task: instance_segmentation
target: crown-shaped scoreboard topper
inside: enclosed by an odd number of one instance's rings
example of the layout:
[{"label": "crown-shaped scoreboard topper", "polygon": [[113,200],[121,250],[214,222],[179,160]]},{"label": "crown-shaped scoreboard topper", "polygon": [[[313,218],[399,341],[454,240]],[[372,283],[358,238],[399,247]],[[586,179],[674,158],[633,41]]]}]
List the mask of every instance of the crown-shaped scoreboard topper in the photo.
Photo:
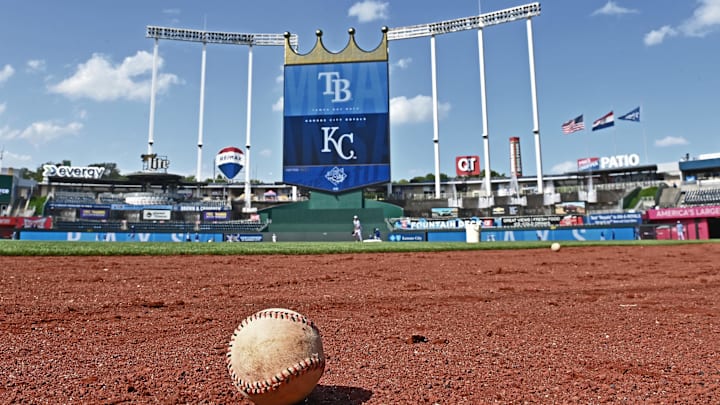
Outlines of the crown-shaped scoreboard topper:
[{"label": "crown-shaped scoreboard topper", "polygon": [[375,62],[388,60],[388,38],[387,40],[388,27],[382,27],[382,38],[380,43],[374,50],[366,51],[360,48],[355,41],[355,28],[348,29],[349,37],[348,43],[342,51],[335,53],[328,51],[322,43],[322,37],[323,33],[320,29],[316,31],[316,42],[312,50],[306,54],[300,54],[295,51],[291,45],[290,41],[291,35],[288,31],[284,33],[285,41],[285,65],[298,65],[353,62]]}]

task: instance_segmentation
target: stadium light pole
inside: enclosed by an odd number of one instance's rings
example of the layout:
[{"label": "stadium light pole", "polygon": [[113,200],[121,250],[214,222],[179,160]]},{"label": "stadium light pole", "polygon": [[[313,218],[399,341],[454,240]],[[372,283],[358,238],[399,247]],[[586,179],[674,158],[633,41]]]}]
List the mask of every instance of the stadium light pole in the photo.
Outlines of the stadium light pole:
[{"label": "stadium light pole", "polygon": [[150,109],[149,126],[148,141],[148,145],[147,154],[151,156],[153,152],[154,134],[155,103],[157,83],[157,65],[159,42],[156,37],[154,41],[153,54],[153,60],[152,71],[151,86]]},{"label": "stadium light pole", "polygon": [[207,43],[203,42],[202,46],[201,69],[200,91],[199,110],[198,137],[198,141],[196,175],[196,181],[198,182],[202,181],[201,176],[202,154],[204,123],[204,111],[205,89],[206,63]]},{"label": "stadium light pole", "polygon": [[540,135],[539,130],[539,119],[537,95],[535,74],[534,51],[533,41],[532,22],[531,18],[528,17],[526,21],[527,38],[528,46],[528,57],[529,63],[531,91],[533,114],[533,131],[535,143],[536,161],[537,185],[538,194],[543,194],[543,179],[541,155]]},{"label": "stadium light pole", "polygon": [[[438,35],[470,30],[479,30],[478,36],[481,65],[480,66],[482,97],[484,101],[485,85],[484,60],[481,30],[486,27],[525,19],[529,22],[532,17],[540,15],[540,4],[536,2],[475,16],[433,23],[393,28],[388,29],[388,41],[417,38],[431,36],[432,69],[435,73],[434,46],[434,38]],[[533,97],[534,125],[534,131],[536,142],[536,158],[538,162],[538,190],[542,193],[542,166],[540,161],[538,121],[537,116],[537,102],[535,86],[534,63],[531,50],[531,84]],[[486,102],[482,101],[483,117],[483,138],[486,161],[485,167],[486,191],[490,192],[489,147],[489,135],[487,131],[487,123]],[[440,199],[439,146],[439,142],[437,124],[435,124],[433,141],[435,152],[436,169],[435,178],[435,188],[436,198]],[[433,116],[438,115],[438,102],[434,95],[433,100]],[[532,35],[530,30],[528,34],[530,48],[532,49]],[[435,95],[435,83],[432,89]]]},{"label": "stadium light pole", "polygon": [[[146,26],[146,37],[155,39],[155,46],[153,56],[153,71],[149,139],[149,153],[152,152],[154,125],[154,102],[156,90],[156,86],[158,43],[159,39],[193,42],[198,42],[203,44],[200,105],[200,119],[198,139],[198,156],[196,172],[196,179],[200,182],[203,136],[204,94],[205,66],[205,48],[207,44],[244,45],[249,47],[248,68],[248,95],[245,161],[245,199],[244,212],[251,212],[251,206],[249,164],[250,160],[251,108],[252,70],[252,46],[284,46],[286,41],[283,33],[243,33],[211,31],[175,28],[155,26]],[[290,38],[290,45],[297,49],[298,39],[297,34],[292,34]]]}]

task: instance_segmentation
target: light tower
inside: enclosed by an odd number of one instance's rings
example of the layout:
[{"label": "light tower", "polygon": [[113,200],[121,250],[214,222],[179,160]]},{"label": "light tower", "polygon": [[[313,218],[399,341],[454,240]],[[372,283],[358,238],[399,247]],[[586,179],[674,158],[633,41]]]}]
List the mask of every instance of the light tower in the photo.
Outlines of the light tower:
[{"label": "light tower", "polygon": [[[250,205],[251,197],[249,168],[250,162],[251,132],[252,70],[252,49],[253,45],[262,46],[285,46],[285,38],[283,34],[263,33],[237,33],[173,28],[154,26],[146,26],[146,37],[154,39],[153,65],[150,106],[150,119],[148,141],[148,154],[152,154],[154,138],[155,95],[156,91],[158,44],[160,39],[196,42],[203,43],[201,63],[201,80],[197,153],[196,181],[201,181],[202,150],[203,142],[204,92],[206,57],[206,47],[208,43],[232,45],[243,45],[248,46],[248,82],[245,157],[245,204],[243,210],[247,212],[251,210]],[[297,35],[293,34],[290,39],[290,44],[296,48],[298,42]]]},{"label": "light tower", "polygon": [[469,30],[478,30],[479,65],[481,88],[481,103],[483,122],[483,133],[485,172],[485,186],[487,195],[491,193],[488,122],[486,100],[485,71],[483,40],[483,28],[491,26],[526,19],[531,82],[531,98],[533,109],[533,131],[535,138],[536,152],[538,193],[543,192],[541,155],[540,151],[538,114],[536,88],[531,18],[540,15],[540,3],[532,3],[524,5],[470,17],[425,24],[394,28],[388,29],[388,41],[430,36],[433,100],[433,138],[435,157],[435,198],[440,198],[439,139],[438,109],[435,48],[435,36]]}]

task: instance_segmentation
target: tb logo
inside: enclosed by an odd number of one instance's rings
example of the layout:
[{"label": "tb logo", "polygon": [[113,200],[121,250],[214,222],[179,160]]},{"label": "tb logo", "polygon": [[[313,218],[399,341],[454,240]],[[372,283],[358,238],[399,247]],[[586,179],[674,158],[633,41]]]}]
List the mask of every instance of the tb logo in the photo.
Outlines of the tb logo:
[{"label": "tb logo", "polygon": [[321,127],[323,134],[323,148],[320,152],[332,152],[331,146],[340,158],[344,160],[357,159],[354,149],[350,149],[348,154],[345,154],[343,150],[343,145],[346,140],[352,145],[354,142],[354,137],[353,133],[341,134],[336,140],[335,135],[339,127]]},{"label": "tb logo", "polygon": [[348,101],[352,98],[352,94],[349,88],[350,86],[350,80],[340,78],[339,72],[322,72],[318,74],[318,80],[324,80],[324,88],[323,95],[333,95],[332,101],[333,103],[338,102],[344,102]]}]

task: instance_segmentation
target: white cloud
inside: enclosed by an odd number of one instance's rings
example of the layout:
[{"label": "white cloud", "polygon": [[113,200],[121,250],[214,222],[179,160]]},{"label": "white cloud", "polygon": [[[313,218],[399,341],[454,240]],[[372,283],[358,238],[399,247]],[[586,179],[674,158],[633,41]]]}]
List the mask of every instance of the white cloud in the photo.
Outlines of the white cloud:
[{"label": "white cloud", "polygon": [[272,155],[272,151],[273,150],[265,148],[267,149],[263,149],[259,152],[259,156],[265,158],[270,158]]},{"label": "white cloud", "polygon": [[555,165],[551,168],[551,173],[556,174],[562,174],[570,172],[576,172],[577,170],[577,161],[566,161]]},{"label": "white cloud", "polygon": [[272,111],[283,111],[284,105],[284,97],[281,96],[272,106]]},{"label": "white cloud", "polygon": [[14,74],[14,70],[11,65],[7,64],[6,64],[0,72],[0,84],[4,83],[6,81]]},{"label": "white cloud", "polygon": [[660,147],[665,147],[681,145],[686,145],[689,143],[686,139],[682,137],[666,136],[666,137],[655,141],[655,146]]},{"label": "white cloud", "polygon": [[13,129],[7,126],[0,128],[0,140],[8,140],[16,138],[19,136],[20,132],[19,130]]},{"label": "white cloud", "polygon": [[407,69],[411,63],[412,62],[412,58],[401,58],[395,63],[391,66],[401,69]]},{"label": "white cloud", "polygon": [[631,9],[620,6],[615,2],[611,0],[609,0],[604,6],[599,9],[595,10],[591,15],[620,15],[634,13],[638,13],[638,10],[634,9]]},{"label": "white cloud", "polygon": [[[120,99],[133,100],[149,100],[151,88],[152,55],[145,51],[138,51],[134,56],[126,57],[120,65],[113,65],[108,58],[100,54],[95,54],[86,62],[78,66],[76,72],[70,77],[55,85],[48,87],[51,92],[61,94],[70,98],[87,98],[98,101],[112,101]],[[182,82],[176,75],[159,73],[157,77],[157,94],[165,93],[172,85]],[[158,58],[158,67],[162,66],[163,62],[162,58]]]},{"label": "white cloud", "polygon": [[694,11],[692,16],[675,27],[667,25],[655,30],[651,31],[644,36],[644,43],[648,46],[657,45],[663,42],[666,37],[680,35],[687,37],[703,37],[720,27],[720,0],[699,0],[699,5]]},{"label": "white cloud", "polygon": [[167,9],[163,9],[162,12],[164,14],[173,15],[177,15],[181,13],[180,9],[176,8],[169,8]]},{"label": "white cloud", "polygon": [[6,103],[0,103],[0,115],[3,114],[6,109],[7,106]]},{"label": "white cloud", "polygon": [[23,130],[11,129],[7,126],[0,129],[0,139],[22,139],[27,141],[34,145],[40,145],[57,138],[67,135],[77,135],[83,127],[83,123],[72,122],[64,126],[50,121],[41,121],[33,123]]},{"label": "white cloud", "polygon": [[666,37],[671,36],[677,36],[677,31],[673,28],[667,25],[655,30],[653,30],[647,33],[644,38],[644,42],[646,46],[650,46],[657,45],[663,42]]},{"label": "white cloud", "polygon": [[6,150],[3,157],[3,166],[12,167],[21,167],[26,165],[26,163],[31,161],[32,157],[29,155],[23,155],[14,153]]},{"label": "white cloud", "polygon": [[353,17],[357,17],[360,23],[370,22],[382,19],[388,19],[388,13],[389,3],[382,2],[371,0],[364,0],[364,1],[353,4],[348,11],[348,16]]},{"label": "white cloud", "polygon": [[[390,115],[391,123],[396,124],[427,122],[432,120],[433,114],[432,98],[428,96],[418,95],[413,98],[409,99],[404,96],[397,97],[390,99]],[[451,108],[450,103],[439,103],[438,110],[440,118],[446,117]]]},{"label": "white cloud", "polygon": [[27,70],[31,72],[41,72],[45,71],[46,65],[45,61],[43,60],[29,60],[27,63]]},{"label": "white cloud", "polygon": [[710,32],[720,26],[720,0],[701,0],[700,5],[694,12],[692,17],[682,23],[679,28],[686,36],[702,37]]}]

